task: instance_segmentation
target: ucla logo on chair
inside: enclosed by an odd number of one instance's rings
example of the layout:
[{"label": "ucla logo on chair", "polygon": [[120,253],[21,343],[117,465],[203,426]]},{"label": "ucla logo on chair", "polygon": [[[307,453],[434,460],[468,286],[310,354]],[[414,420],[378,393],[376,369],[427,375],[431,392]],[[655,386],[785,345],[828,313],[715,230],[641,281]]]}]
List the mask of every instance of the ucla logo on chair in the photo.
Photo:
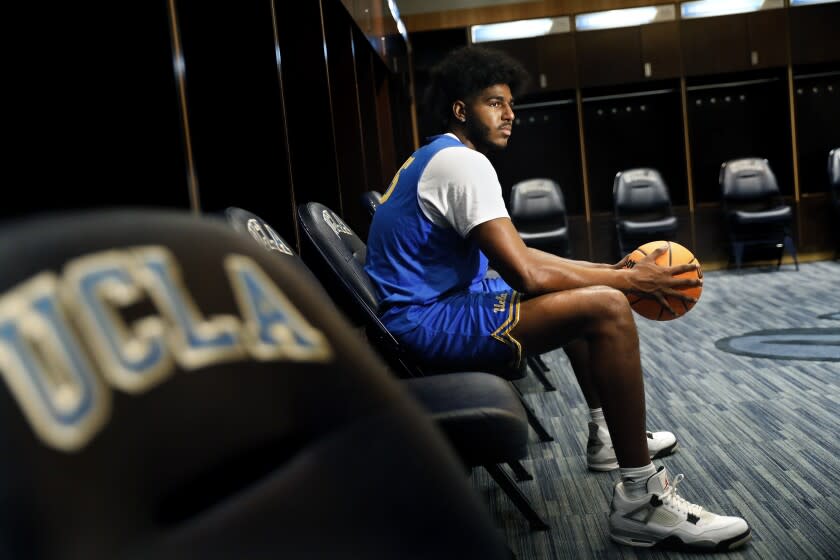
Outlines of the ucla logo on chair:
[{"label": "ucla logo on chair", "polygon": [[[249,358],[261,361],[329,361],[333,353],[323,334],[309,323],[253,259],[240,255],[228,255],[223,263],[240,316],[224,315],[204,316],[190,293],[173,254],[162,246],[146,246],[122,250],[104,251],[76,258],[66,264],[61,274],[43,271],[0,296],[0,374],[20,405],[33,430],[46,444],[66,452],[82,448],[107,422],[111,408],[111,389],[137,395],[163,382],[177,370],[192,371],[218,363]],[[142,301],[151,302],[155,312],[129,323],[121,311]]]}]

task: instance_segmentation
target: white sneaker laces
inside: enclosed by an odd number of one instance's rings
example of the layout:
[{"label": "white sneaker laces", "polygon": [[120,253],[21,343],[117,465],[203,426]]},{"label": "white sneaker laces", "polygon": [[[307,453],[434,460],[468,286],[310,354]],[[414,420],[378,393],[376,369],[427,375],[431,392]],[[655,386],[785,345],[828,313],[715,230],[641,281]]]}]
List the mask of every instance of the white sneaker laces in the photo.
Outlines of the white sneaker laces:
[{"label": "white sneaker laces", "polygon": [[684,475],[680,472],[672,481],[660,498],[664,504],[670,508],[674,509],[678,512],[690,513],[699,517],[703,510],[701,506],[692,503],[677,495],[677,487],[684,478]]}]

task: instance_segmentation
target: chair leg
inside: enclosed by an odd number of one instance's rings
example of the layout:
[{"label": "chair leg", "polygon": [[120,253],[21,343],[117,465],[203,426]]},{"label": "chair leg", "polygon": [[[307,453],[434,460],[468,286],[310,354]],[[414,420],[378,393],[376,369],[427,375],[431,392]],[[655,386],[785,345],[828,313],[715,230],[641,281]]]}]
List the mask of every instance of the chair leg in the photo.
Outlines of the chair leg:
[{"label": "chair leg", "polygon": [[733,242],[733,250],[735,258],[736,270],[740,271],[741,267],[743,254],[744,250],[744,244],[736,241],[737,242]]},{"label": "chair leg", "polygon": [[551,370],[550,369],[539,354],[532,357],[534,361],[539,367],[541,367],[543,371],[547,373]]},{"label": "chair leg", "polygon": [[788,251],[791,255],[794,261],[795,265],[795,270],[799,271],[799,266],[796,248],[792,238],[790,235],[785,235],[783,242]]},{"label": "chair leg", "polygon": [[528,481],[535,479],[525,468],[519,461],[513,461],[508,463],[516,478],[517,482]]},{"label": "chair leg", "polygon": [[493,464],[483,466],[528,521],[532,530],[546,530],[550,527],[537,513],[533,508],[527,498],[511,478],[499,465]]},{"label": "chair leg", "polygon": [[546,391],[555,391],[556,387],[552,384],[545,374],[548,370],[544,362],[537,356],[531,356],[526,359],[529,366]]},{"label": "chair leg", "polygon": [[545,442],[554,441],[554,438],[550,435],[525,399],[520,389],[512,382],[509,384],[514,388],[519,399],[525,410],[529,424],[536,433],[541,441]]}]

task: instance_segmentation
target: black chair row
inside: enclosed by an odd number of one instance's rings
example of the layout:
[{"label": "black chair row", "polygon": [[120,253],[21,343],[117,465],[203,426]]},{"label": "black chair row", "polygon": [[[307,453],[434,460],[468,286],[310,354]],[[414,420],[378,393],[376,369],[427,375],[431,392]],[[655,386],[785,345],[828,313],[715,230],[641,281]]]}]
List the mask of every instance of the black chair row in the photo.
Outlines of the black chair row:
[{"label": "black chair row", "polygon": [[[776,178],[767,160],[760,158],[738,158],[721,164],[719,179],[722,205],[730,247],[736,269],[741,270],[746,247],[763,246],[777,249],[777,269],[780,265],[786,249],[799,269],[798,256],[792,233],[793,211],[781,195]],[[636,168],[617,172],[613,185],[613,211],[619,255],[625,255],[643,243],[660,239],[675,240],[679,224],[672,205],[668,187],[658,171],[651,168]],[[527,245],[566,257],[571,254],[565,203],[561,187],[551,179],[537,178],[519,182],[512,187],[509,204],[511,219]],[[829,190],[833,206],[840,215],[840,148],[830,151],[828,162]]]},{"label": "black chair row", "polygon": [[[32,218],[0,227],[0,442],[0,557],[35,559],[270,559],[511,558],[511,550],[464,474],[464,461],[500,460],[523,453],[526,424],[519,403],[506,384],[478,373],[445,382],[398,381],[295,259],[283,257],[288,246],[272,233],[262,237],[266,251],[218,218],[198,217],[184,211],[101,210]],[[440,430],[449,414],[468,417],[449,441]],[[488,397],[509,415],[496,418],[486,407]],[[488,456],[469,458],[470,447]]]},{"label": "black chair row", "polygon": [[[342,301],[344,294],[354,302],[352,307],[344,306],[349,315],[362,314],[369,341],[438,423],[468,468],[483,467],[510,498],[535,530],[548,527],[500,464],[507,463],[520,481],[533,479],[519,462],[527,456],[528,422],[534,423],[533,413],[509,379],[483,372],[437,372],[432,376],[418,368],[380,321],[376,312],[378,302],[375,290],[364,269],[365,244],[333,211],[320,203],[311,202],[298,207],[301,228],[309,248],[323,260],[313,266],[324,274],[309,273],[313,284],[324,284],[331,289],[334,302]],[[243,209],[229,208],[226,214],[240,231],[247,231],[265,246],[271,246],[277,234],[257,216]],[[314,270],[293,254],[285,251],[281,254],[298,262],[301,267]],[[547,437],[547,432],[537,423],[535,430]]]}]

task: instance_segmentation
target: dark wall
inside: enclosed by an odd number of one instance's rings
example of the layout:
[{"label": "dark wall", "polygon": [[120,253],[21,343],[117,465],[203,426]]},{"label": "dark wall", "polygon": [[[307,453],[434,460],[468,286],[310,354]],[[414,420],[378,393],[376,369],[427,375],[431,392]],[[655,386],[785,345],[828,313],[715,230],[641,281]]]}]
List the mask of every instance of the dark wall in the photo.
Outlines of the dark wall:
[{"label": "dark wall", "polygon": [[[107,8],[61,2],[17,3],[8,7],[6,39],[14,44],[4,57],[4,104],[2,133],[4,137],[4,196],[16,199],[0,206],[0,218],[11,218],[39,212],[126,204],[178,207],[189,207],[185,151],[173,63],[167,4],[161,0],[134,5],[130,10],[111,3]],[[102,25],[94,23],[104,18],[111,21],[131,21],[130,25]]]},{"label": "dark wall", "polygon": [[258,209],[262,218],[275,225],[278,233],[288,239],[295,240],[294,220],[288,204],[291,195],[288,145],[286,141],[283,95],[275,50],[276,43],[270,2],[222,2],[208,3],[197,0],[180,0],[177,5],[178,25],[183,48],[190,135],[200,196],[201,209],[205,212],[219,213],[229,206]]},{"label": "dark wall", "polygon": [[107,206],[165,206],[215,214],[230,206],[241,206],[265,218],[284,238],[300,249],[295,209],[309,200],[322,202],[345,216],[350,225],[364,233],[368,219],[360,212],[359,194],[369,188],[381,188],[413,146],[410,111],[409,74],[405,40],[384,28],[383,16],[366,23],[364,31],[340,0],[286,3],[277,0],[204,2],[197,0],[155,0],[140,3],[76,4],[48,0],[31,6],[21,2],[9,7],[9,19],[16,21],[4,91],[10,97],[3,129],[9,149],[7,173],[16,178],[17,203],[3,205],[0,218],[7,219],[50,210]]}]

